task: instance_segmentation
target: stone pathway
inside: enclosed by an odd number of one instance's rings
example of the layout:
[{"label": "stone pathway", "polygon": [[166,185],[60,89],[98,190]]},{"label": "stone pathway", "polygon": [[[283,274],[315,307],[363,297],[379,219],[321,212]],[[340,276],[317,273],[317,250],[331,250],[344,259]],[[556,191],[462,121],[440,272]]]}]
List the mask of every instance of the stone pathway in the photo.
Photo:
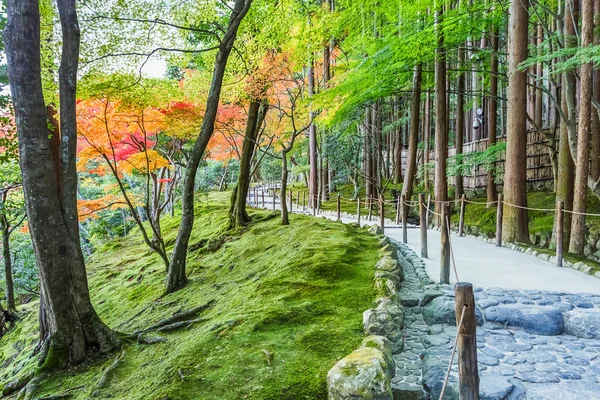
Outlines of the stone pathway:
[{"label": "stone pathway", "polygon": [[[595,317],[600,315],[600,295],[580,295],[530,290],[483,289],[476,288],[477,317],[481,325],[477,331],[481,400],[546,399],[551,400],[570,399],[600,399],[600,332],[594,328],[600,327]],[[405,278],[401,294],[405,308],[405,347],[402,353],[395,355],[397,373],[392,386],[403,399],[438,399],[442,387],[456,334],[453,288],[449,285],[434,285],[425,272],[425,263],[404,245],[399,245]],[[458,399],[457,386],[457,368],[455,360],[444,399]],[[421,370],[414,368],[420,364]]]}]

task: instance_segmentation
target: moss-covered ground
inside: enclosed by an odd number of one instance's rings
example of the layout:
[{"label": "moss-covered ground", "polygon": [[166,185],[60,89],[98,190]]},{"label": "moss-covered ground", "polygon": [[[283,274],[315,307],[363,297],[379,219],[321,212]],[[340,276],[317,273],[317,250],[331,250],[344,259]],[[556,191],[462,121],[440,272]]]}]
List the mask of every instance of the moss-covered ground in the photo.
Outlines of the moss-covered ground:
[{"label": "moss-covered ground", "polygon": [[[228,194],[220,194],[198,205],[188,262],[189,286],[173,294],[162,297],[165,275],[164,267],[158,256],[149,251],[135,231],[97,251],[88,264],[91,296],[99,315],[110,326],[122,332],[130,332],[144,328],[173,313],[215,300],[215,306],[200,316],[207,321],[170,333],[161,334],[168,341],[152,345],[127,344],[122,364],[110,375],[106,386],[98,391],[96,398],[131,399],[326,399],[326,373],[334,363],[358,346],[362,338],[362,312],[371,306],[375,295],[372,282],[373,268],[379,256],[377,239],[364,230],[334,222],[297,215],[291,215],[291,226],[281,226],[276,213],[251,210],[253,223],[243,231],[225,232]],[[21,307],[21,319],[14,329],[0,340],[0,384],[28,374],[36,369],[36,360],[32,355],[37,342],[37,303]],[[68,393],[75,399],[89,399],[105,369],[117,355],[97,359],[86,365],[53,375],[44,382],[38,395],[42,397]],[[177,218],[164,220],[163,230],[167,244],[172,245],[179,223]],[[208,245],[225,234],[227,241],[221,247]]]}]

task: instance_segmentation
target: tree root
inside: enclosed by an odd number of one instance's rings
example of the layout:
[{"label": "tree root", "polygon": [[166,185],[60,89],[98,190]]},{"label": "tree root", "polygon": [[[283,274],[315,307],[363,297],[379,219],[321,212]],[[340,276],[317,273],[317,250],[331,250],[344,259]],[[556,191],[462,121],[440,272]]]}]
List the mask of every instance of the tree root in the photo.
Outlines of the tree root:
[{"label": "tree root", "polygon": [[22,389],[34,378],[35,374],[30,374],[16,380],[10,382],[5,385],[2,391],[2,396],[7,396],[12,394]]},{"label": "tree root", "polygon": [[107,382],[110,377],[111,373],[121,364],[123,359],[125,356],[125,351],[124,351],[117,357],[116,357],[112,364],[106,369],[98,382],[96,386],[99,389],[105,387]]},{"label": "tree root", "polygon": [[17,400],[24,400],[31,399],[35,393],[39,388],[41,382],[47,378],[48,374],[44,373],[39,374],[34,376],[20,391],[17,397]]},{"label": "tree root", "polygon": [[206,309],[213,307],[216,301],[212,300],[207,303],[189,310],[174,313],[171,317],[163,319],[146,329],[135,331],[131,336],[139,340],[139,337],[143,334],[152,331],[157,331],[161,332],[173,330],[199,322],[203,321],[200,319],[190,319]]},{"label": "tree root", "polygon": [[196,319],[187,320],[176,322],[171,324],[165,325],[157,329],[157,332],[164,332],[176,330],[182,328],[187,328],[196,323],[208,321],[208,319],[204,318],[198,318]]}]

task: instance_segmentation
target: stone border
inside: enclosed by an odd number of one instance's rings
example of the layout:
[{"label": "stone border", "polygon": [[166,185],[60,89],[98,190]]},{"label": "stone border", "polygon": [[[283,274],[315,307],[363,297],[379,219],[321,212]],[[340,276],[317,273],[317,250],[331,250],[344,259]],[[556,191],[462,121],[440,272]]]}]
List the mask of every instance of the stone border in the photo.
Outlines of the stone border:
[{"label": "stone border", "polygon": [[375,267],[374,284],[377,295],[375,302],[376,307],[365,311],[363,315],[363,325],[366,336],[363,340],[359,348],[337,362],[330,370],[327,375],[328,399],[333,400],[361,399],[368,400],[393,400],[391,382],[396,370],[393,354],[402,351],[403,345],[402,330],[404,326],[404,313],[399,294],[399,290],[403,280],[403,271],[398,259],[399,255],[397,245],[387,237],[383,236],[379,226],[371,226],[368,232],[381,237],[381,256]]}]

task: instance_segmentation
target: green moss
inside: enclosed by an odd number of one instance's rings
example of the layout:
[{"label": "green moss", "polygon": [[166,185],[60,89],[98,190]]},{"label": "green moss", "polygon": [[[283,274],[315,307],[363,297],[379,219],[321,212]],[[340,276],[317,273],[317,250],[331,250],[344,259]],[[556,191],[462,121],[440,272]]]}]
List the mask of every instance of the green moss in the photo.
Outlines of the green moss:
[{"label": "green moss", "polygon": [[[136,231],[94,255],[88,265],[92,298],[99,315],[110,326],[122,332],[129,332],[146,327],[179,310],[188,309],[215,299],[217,304],[201,316],[209,321],[165,335],[167,342],[154,345],[128,345],[125,357],[98,398],[157,399],[281,399],[326,398],[326,373],[336,362],[358,346],[362,338],[362,312],[371,307],[374,298],[373,273],[379,254],[377,239],[362,230],[325,220],[291,214],[289,226],[280,226],[277,212],[251,211],[253,222],[246,230],[226,233],[228,193],[221,193],[200,200],[190,246],[218,242],[225,232],[228,240],[208,251],[192,251],[188,257],[189,286],[180,291],[162,298],[165,276],[164,265],[158,255],[149,253]],[[0,357],[4,362],[0,374],[0,383],[33,372],[37,361],[30,357],[37,343],[37,304],[31,304],[24,309],[23,318],[14,330],[0,340]],[[110,358],[91,365],[53,375],[43,385],[40,395],[55,395],[83,384],[84,388],[72,392],[74,399],[88,399],[105,369],[113,362]],[[178,218],[165,218],[163,226],[167,243],[173,243],[179,224]],[[273,355],[270,367],[263,349]],[[180,380],[179,369],[186,379]]]}]

